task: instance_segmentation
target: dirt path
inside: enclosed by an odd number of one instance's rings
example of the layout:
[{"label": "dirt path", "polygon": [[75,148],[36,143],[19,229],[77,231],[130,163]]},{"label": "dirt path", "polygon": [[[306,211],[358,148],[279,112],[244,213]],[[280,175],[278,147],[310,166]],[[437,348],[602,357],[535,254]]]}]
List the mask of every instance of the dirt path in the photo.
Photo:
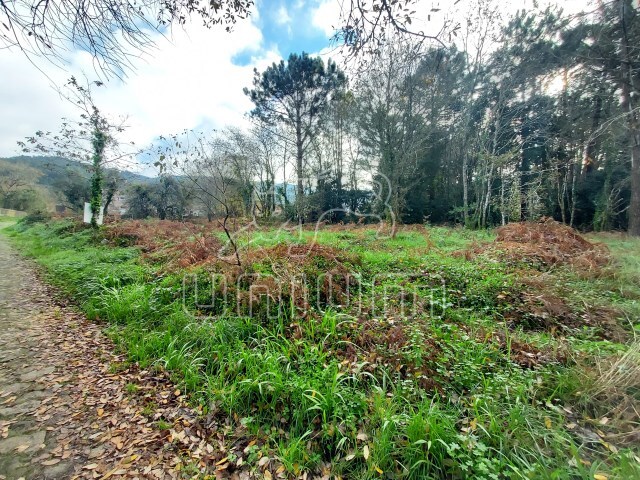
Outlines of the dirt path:
[{"label": "dirt path", "polygon": [[[127,478],[146,478],[167,479],[193,476],[222,458],[224,449],[205,442],[205,431],[197,427],[198,421],[194,411],[186,407],[183,397],[164,375],[127,366],[120,357],[112,353],[114,347],[97,326],[70,309],[52,300],[53,291],[39,281],[33,267],[12,249],[0,233],[0,479]],[[206,435],[211,437],[211,426],[207,426]],[[158,428],[160,420],[164,428]]]},{"label": "dirt path", "polygon": [[42,359],[42,345],[46,340],[47,332],[40,328],[41,316],[47,309],[47,300],[44,292],[34,288],[35,277],[10,250],[4,239],[0,238],[0,366],[0,420],[2,428],[0,443],[0,474],[9,478],[34,477],[38,470],[46,477],[59,478],[68,474],[73,468],[73,462],[68,458],[53,465],[45,465],[39,468],[36,464],[50,457],[57,444],[45,425],[37,420],[32,413],[40,407],[43,400],[55,393],[47,388],[43,378],[54,372],[55,367]]}]

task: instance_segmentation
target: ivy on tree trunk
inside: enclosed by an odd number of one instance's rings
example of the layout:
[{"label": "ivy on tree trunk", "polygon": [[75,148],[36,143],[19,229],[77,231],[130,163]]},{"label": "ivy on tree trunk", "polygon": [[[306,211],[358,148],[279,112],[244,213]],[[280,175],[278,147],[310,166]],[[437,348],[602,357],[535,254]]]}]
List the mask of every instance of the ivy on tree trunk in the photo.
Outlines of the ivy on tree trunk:
[{"label": "ivy on tree trunk", "polygon": [[104,152],[107,141],[107,135],[99,128],[99,118],[94,118],[92,121],[94,128],[92,139],[93,154],[92,161],[91,195],[90,202],[91,211],[92,215],[91,220],[91,225],[94,229],[98,227],[98,220],[100,212],[102,200],[102,187],[103,181],[102,170],[102,166],[104,158]]}]

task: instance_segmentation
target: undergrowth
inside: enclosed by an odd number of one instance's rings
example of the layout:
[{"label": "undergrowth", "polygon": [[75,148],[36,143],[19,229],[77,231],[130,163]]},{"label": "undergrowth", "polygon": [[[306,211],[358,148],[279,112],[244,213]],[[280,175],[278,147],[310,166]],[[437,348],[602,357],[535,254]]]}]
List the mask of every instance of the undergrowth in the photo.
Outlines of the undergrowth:
[{"label": "undergrowth", "polygon": [[[166,369],[204,415],[230,423],[259,443],[245,447],[245,462],[259,470],[257,450],[277,458],[290,478],[327,469],[337,478],[481,478],[639,478],[636,417],[631,414],[638,401],[637,343],[633,347],[640,309],[640,243],[616,237],[602,237],[619,261],[602,275],[585,275],[569,265],[546,272],[482,255],[470,257],[453,253],[494,239],[490,233],[441,228],[408,229],[393,239],[378,239],[374,230],[360,229],[294,233],[258,231],[245,234],[242,270],[198,256],[198,263],[186,265],[174,256],[146,255],[135,242],[82,228],[69,220],[42,224],[18,224],[5,230],[17,247],[44,267],[48,280],[72,298],[91,319],[105,323],[106,330],[134,363]],[[291,288],[266,307],[267,295],[258,295],[251,287],[267,287],[264,278],[291,278],[320,276],[328,271],[358,275],[363,293],[373,301],[346,305],[343,297],[350,280],[337,285],[335,302],[330,302],[324,289],[310,290],[305,301]],[[229,287],[239,304],[203,307],[215,286],[210,273],[223,273],[234,278]],[[569,313],[557,316],[527,299],[533,288],[521,280],[536,275],[538,293],[561,300]],[[604,323],[592,321],[585,316],[596,306],[609,316]],[[403,309],[407,291],[419,298],[413,311]],[[614,340],[605,333],[612,323],[621,333]],[[310,254],[301,259],[291,253],[308,246]],[[159,251],[168,252],[176,239],[168,238]],[[198,293],[184,278],[198,277]],[[630,408],[622,412],[614,410],[624,400]],[[192,236],[184,240],[189,246],[197,243]]]}]

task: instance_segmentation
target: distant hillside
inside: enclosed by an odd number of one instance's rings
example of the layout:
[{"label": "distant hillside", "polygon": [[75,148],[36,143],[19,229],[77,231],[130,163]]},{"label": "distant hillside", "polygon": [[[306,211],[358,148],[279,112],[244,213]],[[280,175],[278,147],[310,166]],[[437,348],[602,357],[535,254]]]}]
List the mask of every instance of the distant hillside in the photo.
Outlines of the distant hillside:
[{"label": "distant hillside", "polygon": [[[50,187],[71,175],[76,174],[82,176],[89,176],[86,165],[76,161],[59,157],[37,156],[16,156],[0,159],[11,163],[20,164],[39,170],[43,174],[38,179],[37,183],[46,187]],[[124,170],[119,170],[120,174],[126,183],[153,183],[155,179],[136,173]]]}]

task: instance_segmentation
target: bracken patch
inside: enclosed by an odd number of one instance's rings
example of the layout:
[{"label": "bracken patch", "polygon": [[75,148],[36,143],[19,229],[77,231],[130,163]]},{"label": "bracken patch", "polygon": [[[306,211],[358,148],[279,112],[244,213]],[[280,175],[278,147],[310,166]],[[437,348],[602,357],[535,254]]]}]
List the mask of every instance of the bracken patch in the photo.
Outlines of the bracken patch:
[{"label": "bracken patch", "polygon": [[508,302],[509,308],[504,314],[505,319],[511,327],[522,327],[526,330],[542,330],[551,332],[552,334],[569,335],[585,327],[590,327],[594,329],[594,333],[600,338],[619,342],[625,342],[629,335],[624,328],[616,320],[622,315],[620,311],[610,306],[590,305],[584,302],[578,307],[559,294],[543,275],[532,276],[523,274],[519,281],[520,287],[502,300]]},{"label": "bracken patch", "polygon": [[588,241],[573,228],[546,217],[537,222],[529,222],[511,223],[497,229],[497,236],[495,242],[489,244],[473,245],[470,249],[456,254],[469,259],[478,255],[482,254],[512,263],[524,263],[542,269],[546,269],[561,265],[570,265],[582,271],[587,271],[600,269],[612,263],[608,249],[605,245]]},{"label": "bracken patch", "polygon": [[163,220],[155,221],[146,221],[132,220],[107,225],[105,232],[105,238],[113,244],[121,246],[136,246],[140,248],[146,258],[164,263],[167,269],[175,269],[184,268],[202,263],[212,257],[217,257],[223,247],[222,243],[215,235],[215,231],[206,226],[192,223]]}]

